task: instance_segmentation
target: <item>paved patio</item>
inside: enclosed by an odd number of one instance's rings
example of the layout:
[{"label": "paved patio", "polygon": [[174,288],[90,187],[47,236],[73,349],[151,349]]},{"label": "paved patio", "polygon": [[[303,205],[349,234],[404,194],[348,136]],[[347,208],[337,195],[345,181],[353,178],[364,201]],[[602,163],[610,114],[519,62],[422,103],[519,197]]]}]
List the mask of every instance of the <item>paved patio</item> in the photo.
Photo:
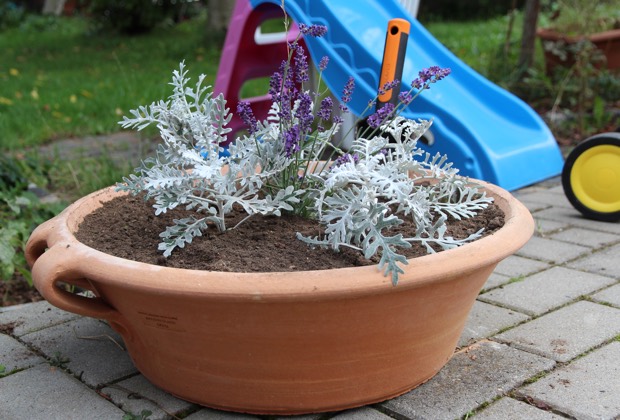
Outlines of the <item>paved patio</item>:
[{"label": "paved patio", "polygon": [[[517,197],[529,207],[537,222],[536,234],[517,254],[500,263],[476,301],[454,357],[432,380],[403,396],[378,404],[350,411],[294,417],[305,419],[454,419],[475,417],[481,419],[620,419],[620,223],[604,223],[584,219],[566,200],[557,178],[516,192]],[[139,418],[158,419],[240,419],[267,418],[211,410],[178,399],[151,385],[134,367],[119,336],[102,321],[77,316],[57,309],[44,302],[0,308],[0,364],[6,368],[0,376],[0,419],[121,419],[129,413]]]}]

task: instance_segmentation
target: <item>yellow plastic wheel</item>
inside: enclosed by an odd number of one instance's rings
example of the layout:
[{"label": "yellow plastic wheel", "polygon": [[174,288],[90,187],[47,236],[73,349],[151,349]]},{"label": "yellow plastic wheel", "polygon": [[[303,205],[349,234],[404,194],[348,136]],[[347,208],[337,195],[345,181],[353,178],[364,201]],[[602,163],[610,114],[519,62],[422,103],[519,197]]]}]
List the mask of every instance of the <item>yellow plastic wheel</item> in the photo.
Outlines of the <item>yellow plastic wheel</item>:
[{"label": "yellow plastic wheel", "polygon": [[578,145],[569,155],[565,163],[562,175],[562,182],[566,196],[574,207],[588,218],[605,221],[615,221],[620,219],[620,133],[607,133],[591,137]]}]

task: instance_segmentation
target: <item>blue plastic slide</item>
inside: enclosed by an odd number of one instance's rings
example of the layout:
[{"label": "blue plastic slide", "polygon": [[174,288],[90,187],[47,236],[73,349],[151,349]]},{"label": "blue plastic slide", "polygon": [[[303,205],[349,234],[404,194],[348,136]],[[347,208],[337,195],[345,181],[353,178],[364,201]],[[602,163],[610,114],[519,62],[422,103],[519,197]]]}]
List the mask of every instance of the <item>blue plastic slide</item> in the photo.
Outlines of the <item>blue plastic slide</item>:
[{"label": "blue plastic slide", "polygon": [[[338,97],[349,76],[355,77],[356,87],[349,108],[359,116],[367,106],[369,100],[376,95],[388,21],[394,18],[404,18],[411,22],[411,26],[403,74],[403,89],[416,77],[420,69],[434,65],[451,68],[452,74],[418,97],[402,115],[408,118],[434,119],[431,129],[435,141],[432,146],[424,146],[429,152],[446,154],[462,174],[494,183],[508,190],[513,190],[561,174],[563,159],[554,137],[542,119],[523,101],[484,78],[461,61],[431,35],[425,28],[394,0],[285,0],[285,9],[296,23],[327,25],[329,33],[323,38],[307,37],[306,42],[315,64],[326,54],[331,59],[323,77],[331,91]],[[279,6],[282,0],[250,0],[253,8],[267,2]]]}]

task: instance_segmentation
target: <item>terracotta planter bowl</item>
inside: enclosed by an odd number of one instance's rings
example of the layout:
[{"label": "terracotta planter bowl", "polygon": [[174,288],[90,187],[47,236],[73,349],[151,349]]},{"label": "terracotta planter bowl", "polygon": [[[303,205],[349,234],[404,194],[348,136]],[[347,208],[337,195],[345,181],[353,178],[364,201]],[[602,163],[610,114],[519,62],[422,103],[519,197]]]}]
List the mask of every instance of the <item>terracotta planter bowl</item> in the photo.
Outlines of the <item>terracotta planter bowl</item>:
[{"label": "terracotta planter bowl", "polygon": [[[610,70],[620,68],[620,29],[615,29],[586,36],[605,57],[604,67]],[[537,30],[537,35],[541,42],[546,42],[559,43],[565,45],[572,45],[582,40],[584,36],[569,36],[544,27]],[[566,60],[564,60],[552,51],[545,49],[543,45],[546,70],[548,74],[552,74],[554,69],[558,66],[565,67],[571,67],[575,62],[575,58],[568,50]],[[601,67],[601,63],[596,63],[596,67]]]},{"label": "terracotta planter bowl", "polygon": [[[86,316],[104,319],[121,335],[136,366],[153,384],[183,399],[218,409],[264,414],[292,414],[338,410],[382,401],[406,392],[428,380],[444,366],[453,353],[469,312],[480,290],[498,262],[518,250],[532,235],[534,224],[528,210],[507,192],[495,186],[483,184],[506,214],[506,225],[493,235],[459,248],[410,260],[396,287],[373,266],[332,270],[266,274],[211,272],[168,268],[131,261],[104,254],[78,242],[73,234],[85,216],[119,194],[108,188],[84,197],[34,231],[27,244],[27,255],[36,287],[49,302],[62,309]],[[88,298],[69,293],[59,287],[59,281],[91,290],[98,297]]]}]

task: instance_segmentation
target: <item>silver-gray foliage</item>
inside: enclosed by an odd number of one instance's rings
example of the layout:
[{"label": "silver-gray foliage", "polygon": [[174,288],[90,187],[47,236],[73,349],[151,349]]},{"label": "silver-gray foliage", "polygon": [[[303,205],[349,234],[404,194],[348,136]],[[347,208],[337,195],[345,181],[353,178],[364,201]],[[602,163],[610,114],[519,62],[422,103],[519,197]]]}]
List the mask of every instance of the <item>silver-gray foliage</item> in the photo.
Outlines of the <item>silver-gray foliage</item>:
[{"label": "silver-gray foliage", "polygon": [[[433,252],[433,244],[447,250],[480,237],[480,231],[464,239],[456,239],[446,234],[447,217],[459,219],[473,216],[493,200],[465,178],[460,176],[443,155],[431,156],[416,146],[417,141],[431,125],[430,121],[410,121],[397,116],[382,125],[375,135],[356,139],[347,154],[336,148],[329,141],[341,126],[337,122],[321,132],[315,131],[303,138],[294,154],[285,148],[285,132],[299,122],[295,115],[300,101],[293,103],[289,119],[282,118],[278,102],[274,104],[266,121],[258,123],[254,133],[239,138],[229,146],[230,157],[222,157],[220,145],[229,131],[225,125],[232,119],[222,95],[214,97],[200,76],[196,87],[189,87],[186,69],[182,62],[179,70],[173,72],[172,85],[174,89],[170,98],[133,111],[119,123],[125,128],[142,129],[149,125],[157,125],[163,141],[154,157],[147,160],[117,188],[136,194],[145,193],[147,199],[153,199],[156,215],[179,207],[194,210],[193,217],[177,220],[161,234],[160,250],[168,257],[176,247],[182,248],[208,229],[226,230],[236,228],[227,224],[227,217],[236,206],[249,215],[242,222],[255,215],[278,215],[288,212],[316,219],[324,228],[323,234],[312,238],[298,234],[298,238],[312,246],[328,247],[337,250],[343,246],[360,250],[366,258],[380,255],[380,268],[396,283],[407,261],[399,250],[417,242],[425,245],[428,252]],[[393,232],[393,228],[406,220],[413,221],[417,227],[414,235],[407,237]],[[326,162],[319,159],[332,149],[338,154],[338,159]],[[388,142],[387,133],[396,141]]]}]

